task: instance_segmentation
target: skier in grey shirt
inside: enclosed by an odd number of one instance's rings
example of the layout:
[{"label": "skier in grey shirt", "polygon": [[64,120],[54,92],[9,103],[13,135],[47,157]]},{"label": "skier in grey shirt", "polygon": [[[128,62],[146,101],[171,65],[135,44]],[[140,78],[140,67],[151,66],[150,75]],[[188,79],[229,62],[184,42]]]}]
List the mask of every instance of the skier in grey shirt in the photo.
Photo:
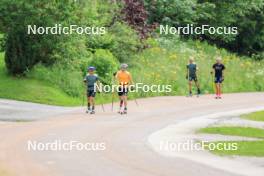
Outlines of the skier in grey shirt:
[{"label": "skier in grey shirt", "polygon": [[190,57],[189,62],[189,64],[187,64],[187,70],[186,79],[188,80],[189,88],[189,95],[191,98],[192,94],[192,82],[194,81],[197,88],[197,96],[199,96],[201,92],[200,89],[197,77],[197,72],[198,68],[195,62],[194,63],[194,58],[192,57]]}]

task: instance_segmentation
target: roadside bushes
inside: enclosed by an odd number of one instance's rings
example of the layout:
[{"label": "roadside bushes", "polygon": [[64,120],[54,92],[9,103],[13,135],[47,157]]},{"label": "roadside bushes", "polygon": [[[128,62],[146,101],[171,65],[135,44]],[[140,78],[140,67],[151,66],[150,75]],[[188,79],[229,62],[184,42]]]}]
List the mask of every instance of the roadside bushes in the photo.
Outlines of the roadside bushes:
[{"label": "roadside bushes", "polygon": [[69,63],[69,59],[63,60],[54,64],[50,67],[46,67],[42,64],[38,64],[29,72],[27,74],[28,77],[49,82],[53,84],[61,89],[69,95],[75,97],[81,97],[83,92],[84,86],[82,81],[87,69],[87,65],[92,65],[96,67],[96,72],[106,83],[111,83],[113,74],[118,68],[119,63],[109,50],[98,49],[95,53],[90,55],[86,58],[76,57],[78,58],[72,59]]},{"label": "roadside bushes", "polygon": [[88,36],[87,42],[87,46],[90,51],[94,51],[97,49],[104,49],[108,50],[121,62],[126,62],[131,59],[131,55],[134,55],[142,46],[142,45],[135,31],[125,24],[120,22],[117,22],[111,26],[105,35],[92,36]]},{"label": "roadside bushes", "polygon": [[38,64],[33,68],[31,72],[28,72],[27,77],[32,78],[46,82],[52,83],[54,86],[59,88],[69,95],[73,97],[80,97],[83,89],[82,86],[82,72],[80,71],[72,70],[60,64],[54,64],[54,65],[50,67],[46,67],[40,64]]},{"label": "roadside bushes", "polygon": [[92,60],[91,59],[90,65],[92,65],[96,67],[96,71],[98,75],[104,79],[107,83],[111,83],[112,77],[113,77],[113,73],[117,71],[119,64],[117,60],[109,50],[98,49],[95,53]]},{"label": "roadside bushes", "polygon": [[82,37],[75,36],[72,40],[62,43],[58,47],[57,52],[51,56],[57,61],[55,63],[47,67],[44,63],[39,63],[30,70],[31,71],[26,72],[26,76],[39,80],[46,81],[55,85],[61,89],[69,95],[75,97],[79,97],[82,95],[83,85],[82,81],[84,73],[88,65],[91,61],[93,56],[91,52],[86,49],[85,41]]},{"label": "roadside bushes", "polygon": [[5,54],[5,60],[8,71],[13,75],[22,74],[29,70],[36,64],[40,62],[48,65],[52,65],[56,61],[53,55],[58,52],[58,46],[69,39],[70,41],[72,36],[54,35],[50,34],[42,35],[29,35],[27,32],[27,25],[46,26],[52,26],[58,22],[63,25],[68,25],[72,23],[78,24],[78,18],[76,15],[78,8],[78,4],[70,0],[56,1],[42,0],[44,1],[31,1],[29,2],[25,0],[2,0],[0,3],[0,16],[1,20],[0,24],[2,24],[0,28],[1,32],[4,32],[7,36]]}]

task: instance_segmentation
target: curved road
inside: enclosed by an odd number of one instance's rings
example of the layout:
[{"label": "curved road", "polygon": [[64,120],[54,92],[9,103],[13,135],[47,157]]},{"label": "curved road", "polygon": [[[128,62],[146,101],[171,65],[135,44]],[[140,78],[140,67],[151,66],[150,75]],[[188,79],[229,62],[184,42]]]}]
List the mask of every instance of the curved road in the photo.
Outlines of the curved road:
[{"label": "curved road", "polygon": [[[111,105],[105,105],[106,112],[101,112],[100,105],[97,109],[98,113],[92,116],[83,113],[84,110],[80,108],[69,110],[65,113],[59,110],[59,114],[49,114],[49,118],[36,118],[36,121],[15,123],[13,122],[0,122],[0,170],[5,170],[9,175],[30,176],[53,175],[76,176],[104,176],[108,175],[121,176],[192,176],[196,175],[209,176],[234,176],[234,174],[192,161],[180,158],[171,158],[162,156],[152,150],[147,141],[149,135],[158,130],[164,128],[169,125],[178,123],[188,119],[219,112],[236,110],[264,106],[264,93],[245,93],[241,94],[226,94],[222,100],[216,100],[210,95],[203,96],[199,98],[173,97],[160,97],[137,100],[141,107],[137,107],[133,101],[130,102],[129,110],[129,114],[122,116],[111,112]],[[45,143],[59,140],[63,142],[76,141],[83,143],[105,143],[107,149],[103,151],[79,151],[75,150],[71,151],[30,151],[27,149],[28,141],[36,141],[40,143]],[[39,115],[36,110],[36,117]]]}]

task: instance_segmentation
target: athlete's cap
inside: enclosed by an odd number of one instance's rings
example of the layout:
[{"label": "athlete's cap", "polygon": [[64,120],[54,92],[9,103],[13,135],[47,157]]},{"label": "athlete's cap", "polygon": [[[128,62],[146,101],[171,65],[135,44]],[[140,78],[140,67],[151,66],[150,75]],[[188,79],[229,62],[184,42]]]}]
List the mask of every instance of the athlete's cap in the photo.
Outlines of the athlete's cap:
[{"label": "athlete's cap", "polygon": [[128,65],[124,63],[123,64],[122,63],[120,67],[122,68],[120,69],[125,69],[129,66]]},{"label": "athlete's cap", "polygon": [[86,69],[89,71],[94,71],[96,68],[92,66],[90,66]]}]

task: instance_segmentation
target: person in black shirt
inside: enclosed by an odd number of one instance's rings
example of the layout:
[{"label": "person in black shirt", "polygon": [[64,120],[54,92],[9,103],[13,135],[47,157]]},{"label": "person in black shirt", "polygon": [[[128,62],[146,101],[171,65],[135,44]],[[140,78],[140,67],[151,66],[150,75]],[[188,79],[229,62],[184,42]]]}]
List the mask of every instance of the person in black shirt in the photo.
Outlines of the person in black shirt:
[{"label": "person in black shirt", "polygon": [[216,92],[216,99],[221,99],[221,85],[224,80],[224,73],[225,67],[223,63],[222,65],[222,61],[221,57],[217,57],[216,62],[213,66],[213,71],[210,73],[212,74],[214,73],[215,80]]}]

